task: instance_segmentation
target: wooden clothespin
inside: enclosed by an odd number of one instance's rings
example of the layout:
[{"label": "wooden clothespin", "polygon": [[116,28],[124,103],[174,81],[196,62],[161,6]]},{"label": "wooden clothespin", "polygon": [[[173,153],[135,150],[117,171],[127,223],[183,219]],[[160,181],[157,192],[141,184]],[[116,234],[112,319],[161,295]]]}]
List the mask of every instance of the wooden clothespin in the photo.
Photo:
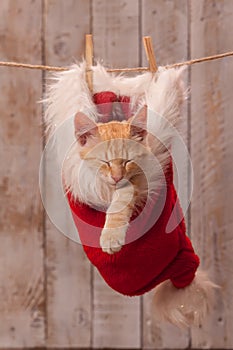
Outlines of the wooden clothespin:
[{"label": "wooden clothespin", "polygon": [[152,40],[150,36],[146,36],[144,37],[143,38],[144,48],[145,48],[147,59],[149,62],[149,68],[151,72],[156,72],[158,68],[157,65],[155,56],[152,43]]},{"label": "wooden clothespin", "polygon": [[85,50],[86,68],[86,80],[89,88],[92,93],[93,90],[93,71],[92,73],[91,67],[93,64],[93,43],[92,34],[86,34],[85,41]]}]

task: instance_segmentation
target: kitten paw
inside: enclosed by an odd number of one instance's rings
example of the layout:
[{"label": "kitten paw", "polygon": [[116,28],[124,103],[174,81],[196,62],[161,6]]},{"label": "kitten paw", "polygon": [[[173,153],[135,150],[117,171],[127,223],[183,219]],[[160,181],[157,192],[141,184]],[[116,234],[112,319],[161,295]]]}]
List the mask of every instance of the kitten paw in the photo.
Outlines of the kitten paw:
[{"label": "kitten paw", "polygon": [[125,237],[127,228],[117,228],[113,229],[104,228],[102,231],[100,238],[100,245],[102,249],[102,251],[107,253],[109,254],[113,254],[121,250],[121,249],[125,242]]}]

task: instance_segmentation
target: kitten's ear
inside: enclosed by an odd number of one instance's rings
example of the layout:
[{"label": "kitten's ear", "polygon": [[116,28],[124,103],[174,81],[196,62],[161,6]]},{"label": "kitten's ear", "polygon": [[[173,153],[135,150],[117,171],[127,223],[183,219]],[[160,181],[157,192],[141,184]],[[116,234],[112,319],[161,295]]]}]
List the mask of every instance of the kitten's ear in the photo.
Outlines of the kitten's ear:
[{"label": "kitten's ear", "polygon": [[88,140],[91,136],[96,136],[98,133],[98,129],[96,123],[92,120],[85,114],[81,112],[78,112],[75,116],[74,120],[75,130],[75,134],[77,141],[81,144],[79,145],[84,146]]},{"label": "kitten's ear", "polygon": [[130,123],[130,131],[131,137],[132,137],[140,141],[142,141],[145,137],[147,133],[147,107],[145,104],[136,114],[132,119]]}]

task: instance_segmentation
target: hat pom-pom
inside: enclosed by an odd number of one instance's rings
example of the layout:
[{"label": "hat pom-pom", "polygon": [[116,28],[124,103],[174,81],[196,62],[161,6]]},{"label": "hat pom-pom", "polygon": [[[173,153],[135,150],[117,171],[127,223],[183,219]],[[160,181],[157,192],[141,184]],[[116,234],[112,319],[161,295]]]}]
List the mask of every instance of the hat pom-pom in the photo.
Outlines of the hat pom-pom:
[{"label": "hat pom-pom", "polygon": [[158,316],[180,327],[186,327],[194,325],[199,325],[211,309],[212,309],[214,297],[214,290],[220,287],[210,281],[206,273],[202,271],[197,271],[194,279],[191,284],[183,288],[176,288],[170,280],[163,282],[155,289],[155,293],[153,301],[153,305],[155,309],[156,317]]}]

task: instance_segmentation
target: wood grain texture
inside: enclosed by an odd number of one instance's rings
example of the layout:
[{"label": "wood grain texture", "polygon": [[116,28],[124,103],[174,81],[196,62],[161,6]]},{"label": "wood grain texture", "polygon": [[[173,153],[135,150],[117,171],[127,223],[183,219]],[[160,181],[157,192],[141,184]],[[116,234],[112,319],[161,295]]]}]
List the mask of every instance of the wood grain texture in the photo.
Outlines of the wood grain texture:
[{"label": "wood grain texture", "polygon": [[[92,7],[92,12],[93,20],[92,25],[94,45],[94,57],[103,58],[105,63],[109,63],[114,67],[131,67],[139,65],[138,26],[139,15],[138,10],[138,1],[132,0],[125,1],[103,0],[93,0]],[[105,283],[96,271],[94,271],[93,329],[93,346],[97,348],[101,347],[118,348],[136,348],[140,347],[140,340],[141,336],[140,331],[140,298],[135,298],[131,299],[121,295],[111,290]]]},{"label": "wood grain texture", "polygon": [[[38,185],[38,169],[42,144],[41,139],[41,108],[37,103],[41,96],[41,72],[28,72],[18,69],[2,69],[1,73],[0,86],[0,116],[1,120],[0,137],[0,159],[1,163],[0,174],[0,230],[1,234],[0,243],[0,346],[3,348],[44,346],[45,341],[45,320],[43,254],[42,210]],[[41,1],[17,1],[3,0],[1,4],[0,37],[0,50],[2,59],[9,60],[34,62],[41,63],[41,26],[40,15],[35,18],[29,17],[28,13],[41,13]]]},{"label": "wood grain texture", "polygon": [[[187,1],[183,0],[177,0],[173,1],[165,0],[142,0],[142,36],[152,36],[157,65],[163,65],[180,61],[184,59],[188,59],[188,10]],[[180,330],[176,327],[161,321],[152,314],[152,299],[154,292],[152,291],[143,297],[143,347],[147,349],[174,348],[186,348],[189,343],[189,336],[188,332],[184,330]],[[187,188],[188,184],[187,173],[187,160],[183,159],[182,164],[179,164],[179,174],[182,185],[182,192],[180,196],[181,204],[185,204],[187,200],[188,192]],[[188,142],[188,111],[187,104],[184,105],[183,122],[181,129],[181,135],[187,145]],[[142,50],[142,66],[148,65],[145,50]],[[173,149],[173,153],[177,152],[178,148],[176,142],[174,142]],[[175,172],[175,181],[177,185],[177,175]],[[187,82],[187,74],[184,74],[184,78]]]},{"label": "wood grain texture", "polygon": [[95,270],[94,275],[94,283],[93,324],[93,338],[94,342],[93,344],[94,348],[139,348],[140,344],[139,332],[140,330],[140,306],[138,297],[125,297],[119,294],[106,285],[99,273]]},{"label": "wood grain texture", "polygon": [[[233,248],[232,233],[233,226],[232,213],[233,202],[232,197],[233,186],[231,177],[232,171],[233,148],[232,135],[233,123],[232,112],[233,106],[232,91],[233,85],[232,81],[233,65],[232,59],[227,58],[222,60],[199,65],[192,67],[191,76],[191,89],[192,93],[191,106],[191,151],[195,177],[192,204],[192,239],[201,258],[202,267],[206,269],[213,280],[223,288],[216,294],[216,303],[209,317],[199,328],[192,331],[192,347],[197,348],[232,348],[233,342],[233,324],[232,320],[233,310],[232,298],[233,294],[232,276],[233,268],[233,259],[232,252]],[[191,51],[192,57],[209,55],[229,50],[232,46],[231,33],[233,29],[233,1],[191,1]]]},{"label": "wood grain texture", "polygon": [[[48,334],[47,345],[50,347],[90,347],[91,341],[91,279],[90,264],[84,254],[81,246],[62,235],[48,219],[46,221],[46,229],[47,245],[46,249],[47,257],[47,322]],[[89,32],[89,1],[79,0],[69,0],[63,1],[60,0],[56,1],[47,1],[45,9],[45,37],[44,39],[46,44],[45,55],[46,64],[68,65],[72,63],[76,60],[81,60],[84,50],[84,42],[85,34]],[[56,188],[53,187],[53,181],[50,181],[50,188],[47,188],[47,195],[52,196],[54,203],[62,213],[56,198]]]},{"label": "wood grain texture", "polygon": [[92,0],[92,30],[94,42],[94,57],[97,59],[103,60],[104,64],[117,68],[122,67],[134,67],[138,66],[139,48],[138,42],[139,32],[139,15],[138,0],[121,0],[117,1],[111,0]]},{"label": "wood grain texture", "polygon": [[90,33],[90,0],[45,0],[45,9],[47,17],[45,28],[47,35],[45,42],[46,48],[46,63],[49,65],[68,66],[71,64],[81,60],[84,56],[85,38],[85,34]]},{"label": "wood grain texture", "polygon": [[[178,62],[187,59],[187,38],[188,34],[187,30],[188,22],[188,18],[187,1],[183,0],[142,0],[142,36],[152,36],[153,44],[154,49],[158,66]],[[142,59],[142,65],[147,66],[147,60],[145,52],[143,50]]]}]

